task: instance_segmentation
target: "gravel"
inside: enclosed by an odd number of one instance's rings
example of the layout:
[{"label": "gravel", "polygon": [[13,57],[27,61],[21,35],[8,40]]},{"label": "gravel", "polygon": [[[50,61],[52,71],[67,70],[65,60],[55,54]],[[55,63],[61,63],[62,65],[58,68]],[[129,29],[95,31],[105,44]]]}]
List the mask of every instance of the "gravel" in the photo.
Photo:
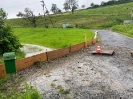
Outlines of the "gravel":
[{"label": "gravel", "polygon": [[[101,44],[101,50],[114,50],[115,54],[113,56],[103,55],[92,55],[91,52],[97,48],[97,44],[88,47],[79,51],[70,54],[63,57],[42,63],[35,64],[35,65],[23,71],[18,72],[19,75],[23,75],[27,82],[36,87],[39,91],[43,97],[43,99],[132,99],[133,95],[133,59],[131,56],[130,52],[132,49],[132,45],[133,39],[127,37],[110,31],[108,30],[98,30],[98,33],[101,37],[102,46]],[[130,42],[130,46],[128,46],[127,42]],[[23,82],[22,81],[21,86],[25,83]]]},{"label": "gravel", "polygon": [[132,41],[133,43],[133,38],[128,37],[124,35],[114,32],[113,32],[109,30],[98,30],[98,35],[100,36],[101,42],[101,43],[105,45],[116,46],[123,47],[131,49],[133,49],[133,45]]}]

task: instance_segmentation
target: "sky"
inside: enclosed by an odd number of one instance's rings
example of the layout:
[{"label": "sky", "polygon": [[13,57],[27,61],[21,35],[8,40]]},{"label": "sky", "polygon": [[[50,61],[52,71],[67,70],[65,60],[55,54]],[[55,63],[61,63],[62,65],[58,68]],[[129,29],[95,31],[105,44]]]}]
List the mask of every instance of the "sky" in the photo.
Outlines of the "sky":
[{"label": "sky", "polygon": [[[6,13],[8,13],[8,18],[16,18],[16,14],[18,14],[18,12],[24,12],[25,7],[26,8],[29,8],[33,11],[35,15],[38,15],[39,13],[43,14],[42,5],[41,7],[41,3],[40,1],[42,0],[0,0],[0,8],[3,8]],[[58,8],[60,8],[63,12],[63,5],[65,1],[66,0],[44,0],[45,3],[48,10],[50,11],[52,4],[56,4]],[[81,9],[81,5],[85,5],[86,8],[89,7],[92,2],[95,4],[101,4],[102,1],[105,1],[106,2],[110,0],[78,0],[79,9],[80,7]]]}]

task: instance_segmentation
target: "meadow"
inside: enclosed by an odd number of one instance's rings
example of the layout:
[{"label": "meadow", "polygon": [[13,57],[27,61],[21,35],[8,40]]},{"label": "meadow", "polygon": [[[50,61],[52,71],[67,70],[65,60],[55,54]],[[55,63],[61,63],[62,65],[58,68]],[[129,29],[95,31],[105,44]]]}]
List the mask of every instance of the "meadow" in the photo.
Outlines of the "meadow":
[{"label": "meadow", "polygon": [[84,42],[84,36],[86,33],[87,41],[91,40],[94,36],[94,32],[90,30],[81,29],[65,28],[67,29],[57,28],[47,28],[49,29],[43,28],[13,28],[14,33],[19,39],[21,43],[28,44],[35,44],[47,47],[54,48],[59,49],[57,48],[62,48],[73,45],[83,42]]},{"label": "meadow", "polygon": [[[71,12],[63,13],[59,14],[55,14],[51,15],[52,20],[54,24],[54,27],[62,27],[62,24],[65,23],[69,23],[74,27],[79,28],[96,29],[100,29],[112,27],[112,26],[121,24],[122,22],[123,24],[123,20],[126,20],[131,19],[131,11],[133,3],[132,2],[123,4],[116,5],[106,6],[93,9],[76,10],[74,14],[71,14]],[[19,18],[15,18],[17,19],[9,19],[5,22],[13,27],[33,27],[29,22],[24,20],[25,19]],[[42,15],[37,21],[37,27],[44,27],[44,20]],[[52,27],[50,20],[48,16],[46,16],[46,23],[47,23],[49,28]]]}]

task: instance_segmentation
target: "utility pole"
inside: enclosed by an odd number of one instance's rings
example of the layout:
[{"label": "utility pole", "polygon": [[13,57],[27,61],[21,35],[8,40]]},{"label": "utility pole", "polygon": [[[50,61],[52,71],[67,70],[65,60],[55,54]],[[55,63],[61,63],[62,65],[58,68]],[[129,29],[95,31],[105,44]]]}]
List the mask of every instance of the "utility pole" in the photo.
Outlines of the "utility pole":
[{"label": "utility pole", "polygon": [[[46,21],[45,13],[44,8],[44,6],[47,12],[48,10],[43,0],[39,2],[41,2],[44,4],[42,4],[43,8],[44,16],[44,20]],[[48,12],[48,15],[50,19],[52,26],[54,27],[51,17]],[[46,25],[45,24],[45,26],[46,26]]]}]

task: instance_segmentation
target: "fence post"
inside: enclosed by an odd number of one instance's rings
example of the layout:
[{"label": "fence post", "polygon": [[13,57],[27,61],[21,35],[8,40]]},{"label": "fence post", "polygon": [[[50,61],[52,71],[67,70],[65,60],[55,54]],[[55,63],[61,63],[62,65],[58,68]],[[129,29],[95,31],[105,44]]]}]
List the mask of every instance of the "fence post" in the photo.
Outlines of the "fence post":
[{"label": "fence post", "polygon": [[85,47],[87,47],[87,43],[86,34],[84,35]]},{"label": "fence post", "polygon": [[48,62],[48,54],[46,50],[46,56]]}]

